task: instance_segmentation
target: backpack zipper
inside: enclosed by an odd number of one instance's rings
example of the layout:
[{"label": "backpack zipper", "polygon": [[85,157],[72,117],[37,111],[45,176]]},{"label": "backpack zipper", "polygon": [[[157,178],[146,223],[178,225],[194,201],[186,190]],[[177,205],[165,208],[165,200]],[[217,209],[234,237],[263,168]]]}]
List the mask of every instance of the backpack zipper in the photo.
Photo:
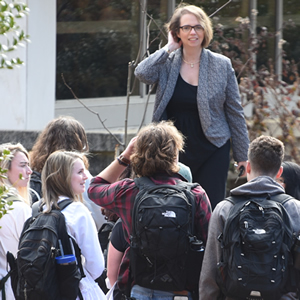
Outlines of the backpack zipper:
[{"label": "backpack zipper", "polygon": [[261,212],[263,217],[264,217],[264,212],[265,214],[263,207],[257,204],[258,208]]}]

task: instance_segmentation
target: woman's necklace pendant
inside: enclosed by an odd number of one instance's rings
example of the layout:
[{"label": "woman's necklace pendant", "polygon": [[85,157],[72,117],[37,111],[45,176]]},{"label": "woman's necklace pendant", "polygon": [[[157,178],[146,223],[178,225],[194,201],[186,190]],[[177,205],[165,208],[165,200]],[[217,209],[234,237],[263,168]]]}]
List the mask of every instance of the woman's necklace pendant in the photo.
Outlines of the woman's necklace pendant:
[{"label": "woman's necklace pendant", "polygon": [[190,65],[191,68],[194,68],[194,65],[200,63],[200,60],[196,62],[191,62],[193,63],[188,62],[183,58],[182,58],[185,63],[189,65]]}]

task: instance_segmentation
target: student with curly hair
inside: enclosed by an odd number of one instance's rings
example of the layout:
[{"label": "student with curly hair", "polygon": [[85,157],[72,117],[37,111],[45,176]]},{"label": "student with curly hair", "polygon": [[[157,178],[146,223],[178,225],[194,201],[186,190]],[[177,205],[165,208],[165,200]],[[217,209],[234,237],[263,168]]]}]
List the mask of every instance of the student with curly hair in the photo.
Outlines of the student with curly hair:
[{"label": "student with curly hair", "polygon": [[[182,177],[178,174],[179,168],[177,163],[179,152],[183,150],[184,142],[182,135],[171,122],[163,121],[159,123],[153,123],[145,127],[139,132],[137,137],[133,138],[123,153],[96,177],[92,179],[89,190],[89,196],[95,203],[113,211],[121,218],[127,243],[130,243],[129,238],[131,234],[132,224],[132,211],[139,189],[133,179],[128,178],[118,181],[118,179],[123,170],[130,164],[137,177],[148,177],[151,181],[157,185],[176,185],[182,181]],[[211,208],[210,203],[204,190],[198,184],[191,190],[195,200],[195,234],[206,243],[208,224],[211,212]],[[191,294],[188,290],[178,292],[170,291],[151,290],[145,287],[134,284],[131,293],[131,297],[138,299],[162,299],[159,297],[164,296],[166,300],[172,299],[177,295],[184,295],[191,300]],[[129,270],[129,252],[127,248],[119,270],[118,285],[121,291],[126,292]],[[146,294],[150,297],[141,298],[140,294]]]}]

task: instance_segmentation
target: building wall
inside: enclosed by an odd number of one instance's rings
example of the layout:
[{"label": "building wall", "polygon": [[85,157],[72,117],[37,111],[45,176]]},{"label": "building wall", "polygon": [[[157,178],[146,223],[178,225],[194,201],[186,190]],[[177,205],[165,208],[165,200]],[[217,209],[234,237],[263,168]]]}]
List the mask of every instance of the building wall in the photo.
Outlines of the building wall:
[{"label": "building wall", "polygon": [[55,69],[56,65],[55,61],[56,45],[56,5],[55,1],[49,0],[28,0],[24,1],[30,8],[30,15],[18,21],[21,27],[30,37],[31,43],[27,44],[25,48],[19,47],[16,51],[11,53],[12,56],[19,57],[25,62],[25,66],[19,67],[12,70],[0,70],[0,104],[4,105],[5,113],[2,113],[0,121],[0,129],[5,130],[40,130],[54,117],[55,101]]},{"label": "building wall", "polygon": [[[84,99],[80,99],[81,103],[76,100],[62,100],[56,102],[55,111],[55,117],[63,115],[69,115],[80,121],[84,126],[86,130],[99,130],[102,132],[106,132],[106,131],[95,113],[98,113],[100,118],[104,123],[106,127],[115,132],[123,132],[125,127],[126,105],[127,101],[126,97],[109,97],[111,98]],[[142,98],[139,96],[131,96],[129,101],[128,122],[128,130],[133,133],[139,128],[142,123],[143,115],[146,108],[147,97]],[[147,111],[143,125],[151,122],[155,95],[151,95],[147,109]],[[93,113],[83,106],[83,104],[93,111]]]},{"label": "building wall", "polygon": [[[103,13],[103,20],[97,20],[93,23],[88,22],[64,22],[58,26],[56,20],[57,1],[49,0],[22,0],[27,3],[31,11],[28,17],[20,20],[20,24],[30,36],[31,42],[24,48],[19,48],[14,54],[26,62],[25,66],[11,70],[0,70],[0,103],[5,110],[0,119],[0,130],[42,130],[49,121],[58,115],[71,115],[83,123],[87,130],[104,130],[96,116],[87,111],[80,103],[72,98],[72,94],[67,91],[70,95],[69,100],[62,100],[56,101],[55,89],[61,79],[57,79],[56,52],[56,42],[57,34],[66,34],[80,29],[85,23],[89,23],[87,34],[92,29],[98,31],[103,35],[102,39],[111,36],[114,31],[124,33],[128,27],[123,28],[117,17],[108,8],[119,1],[111,1],[107,2],[106,14]],[[123,132],[125,121],[126,97],[125,92],[119,97],[110,97],[99,94],[99,98],[82,99],[85,104],[99,114],[109,129]],[[284,20],[292,18],[299,27],[299,11],[287,8],[286,2],[281,0],[261,0],[256,3],[259,10],[258,25],[262,25],[259,20],[275,20],[274,13],[270,8],[283,2]],[[140,98],[137,94],[144,94],[145,86],[136,85],[135,96],[130,97],[130,104],[128,122],[129,129],[136,130],[140,125],[146,101],[146,96]],[[235,23],[235,17],[239,15],[245,17],[248,13],[249,2],[257,2],[251,0],[244,1],[236,0],[217,15],[226,26],[230,27],[231,21]],[[148,0],[148,7],[154,14],[155,19],[160,21],[159,25],[163,24],[170,12],[179,1],[171,0],[152,1]],[[121,60],[122,55],[113,48],[107,55],[110,59],[124,65],[126,69],[129,60]],[[146,116],[145,123],[150,123],[153,107],[154,95],[150,100]],[[203,4],[207,10],[212,5],[219,7],[225,0],[217,1],[207,1]],[[137,11],[130,19],[131,27],[141,24]],[[113,90],[108,74],[97,81],[95,85],[101,84],[101,81],[108,82],[108,89]],[[138,0],[131,0],[133,10],[140,6]],[[136,47],[132,47],[130,57],[134,60]],[[291,56],[300,46],[296,42],[292,49]],[[123,42],[117,51],[127,52]],[[80,87],[69,82],[74,90]],[[142,30],[137,27],[135,29],[137,33]],[[107,44],[108,39],[102,43]],[[94,86],[89,82],[89,87]],[[86,1],[80,1],[83,5]],[[157,45],[151,47],[156,49]],[[138,44],[138,37],[135,41]],[[100,2],[101,6],[105,2]],[[156,33],[151,26],[151,30]],[[126,78],[122,82],[126,82]]]}]

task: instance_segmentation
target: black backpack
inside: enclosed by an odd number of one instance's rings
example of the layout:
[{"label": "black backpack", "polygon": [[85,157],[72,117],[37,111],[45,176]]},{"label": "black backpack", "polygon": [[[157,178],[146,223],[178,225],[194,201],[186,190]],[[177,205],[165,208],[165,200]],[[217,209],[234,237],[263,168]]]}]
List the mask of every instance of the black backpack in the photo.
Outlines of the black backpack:
[{"label": "black backpack", "polygon": [[293,198],[285,194],[280,194],[272,197],[267,196],[260,198],[249,198],[233,196],[224,199],[234,204],[230,211],[222,233],[218,238],[221,244],[221,260],[218,264],[218,273],[217,282],[224,295],[231,298],[238,299],[253,299],[274,300],[279,299],[285,290],[286,284],[290,283],[290,272],[292,268],[292,258],[291,251],[294,241],[294,236],[290,218],[283,204]]},{"label": "black backpack", "polygon": [[130,263],[131,273],[136,284],[148,288],[168,291],[197,290],[197,286],[203,257],[204,249],[203,242],[197,239],[194,232],[195,198],[190,190],[199,184],[192,184],[180,181],[175,185],[155,185],[148,177],[144,177],[134,179],[139,191],[136,197],[132,213],[132,231],[130,249]]},{"label": "black backpack", "polygon": [[98,236],[99,242],[103,253],[105,264],[105,268],[107,265],[107,259],[108,245],[110,240],[110,236],[113,228],[116,222],[111,221],[107,220],[107,222],[103,223],[101,227],[98,232]]},{"label": "black backpack", "polygon": [[98,232],[98,237],[101,248],[103,253],[105,265],[105,269],[104,270],[100,277],[99,277],[95,280],[98,284],[104,293],[106,294],[109,290],[107,287],[105,280],[107,277],[107,263],[108,245],[110,240],[110,236],[113,228],[115,224],[115,222],[111,221],[108,220],[107,222],[103,223],[101,227]]},{"label": "black backpack", "polygon": [[31,175],[30,182],[30,190],[32,203],[38,202],[42,197],[42,188],[41,173],[37,172],[38,171],[33,171]]},{"label": "black backpack", "polygon": [[[41,213],[28,219],[25,223],[20,237],[16,262],[15,267],[11,264],[12,272],[12,285],[16,300],[50,300],[54,299],[63,300],[69,300],[74,299],[78,296],[83,299],[79,289],[79,282],[84,275],[81,263],[81,255],[79,247],[74,240],[70,238],[67,232],[64,215],[60,211],[70,204],[73,200],[67,199],[58,204],[60,210],[52,209],[50,213]],[[59,244],[60,239],[65,255],[76,253],[77,264],[58,265],[55,261],[55,257],[61,255]]]}]

